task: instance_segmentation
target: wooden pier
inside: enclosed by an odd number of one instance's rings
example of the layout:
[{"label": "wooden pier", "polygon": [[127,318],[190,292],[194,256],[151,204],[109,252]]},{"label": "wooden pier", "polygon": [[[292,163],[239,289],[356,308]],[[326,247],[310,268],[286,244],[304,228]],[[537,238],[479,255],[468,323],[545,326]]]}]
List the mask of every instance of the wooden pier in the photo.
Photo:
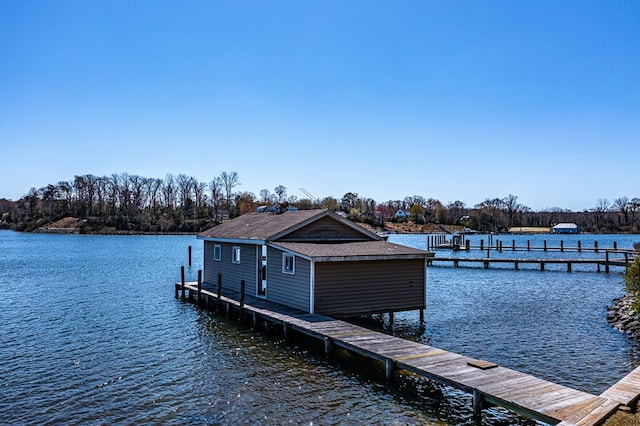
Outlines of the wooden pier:
[{"label": "wooden pier", "polygon": [[506,258],[496,257],[492,258],[488,257],[477,258],[455,257],[442,257],[434,256],[427,259],[427,265],[431,266],[435,263],[451,263],[455,267],[460,267],[460,263],[482,263],[485,269],[489,268],[491,264],[512,264],[515,269],[519,269],[520,264],[534,264],[538,265],[540,270],[544,272],[546,264],[566,264],[567,272],[571,272],[574,264],[587,265],[595,265],[597,272],[601,272],[601,267],[608,274],[611,266],[625,267],[634,261],[635,255],[627,255],[623,258],[610,258],[607,251],[605,259],[575,259],[539,258],[535,259],[531,258]]},{"label": "wooden pier", "polygon": [[598,241],[594,241],[593,246],[587,246],[578,241],[576,246],[565,246],[564,241],[560,240],[558,246],[549,246],[547,240],[544,239],[541,246],[534,246],[529,239],[526,245],[516,245],[516,240],[512,239],[509,243],[499,239],[489,238],[486,243],[484,239],[480,240],[478,244],[472,246],[471,241],[459,235],[448,241],[443,233],[442,235],[432,235],[427,237],[427,250],[446,249],[457,251],[470,251],[474,250],[487,251],[529,251],[558,252],[592,252],[596,253],[603,252],[609,252],[623,254],[635,254],[637,250],[631,249],[619,249],[616,241],[613,242],[611,248],[606,248],[601,246]]},{"label": "wooden pier", "polygon": [[285,338],[296,332],[324,341],[325,354],[330,354],[333,348],[339,347],[381,362],[384,366],[386,379],[392,380],[396,371],[404,370],[447,386],[459,389],[472,395],[472,413],[479,418],[482,409],[491,405],[501,406],[521,415],[551,424],[586,426],[602,424],[619,406],[635,404],[640,394],[640,367],[599,396],[540,379],[533,376],[491,363],[368,329],[348,322],[317,314],[311,314],[240,293],[234,295],[224,294],[220,286],[216,289],[203,285],[199,274],[198,282],[185,282],[182,275],[182,281],[175,284],[175,296],[228,315],[236,311],[240,320],[251,320],[256,329],[259,323],[266,322],[281,327]]}]

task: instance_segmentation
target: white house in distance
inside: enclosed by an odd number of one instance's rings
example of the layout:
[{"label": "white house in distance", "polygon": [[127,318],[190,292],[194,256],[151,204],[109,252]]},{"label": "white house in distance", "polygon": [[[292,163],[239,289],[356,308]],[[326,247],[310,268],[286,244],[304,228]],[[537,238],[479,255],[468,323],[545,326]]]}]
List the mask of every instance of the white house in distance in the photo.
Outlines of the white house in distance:
[{"label": "white house in distance", "polygon": [[580,233],[580,227],[574,223],[558,223],[558,224],[552,227],[552,233],[557,234],[575,234]]}]

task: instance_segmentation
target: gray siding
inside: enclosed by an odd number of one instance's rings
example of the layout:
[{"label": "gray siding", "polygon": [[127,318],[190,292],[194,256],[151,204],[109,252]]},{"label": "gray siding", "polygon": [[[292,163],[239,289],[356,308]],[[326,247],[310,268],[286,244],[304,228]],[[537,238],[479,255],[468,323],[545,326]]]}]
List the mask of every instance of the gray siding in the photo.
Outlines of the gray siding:
[{"label": "gray siding", "polygon": [[310,294],[310,261],[296,256],[295,259],[295,274],[286,274],[282,273],[283,252],[269,246],[267,254],[267,299],[271,301],[299,309],[309,312],[310,308],[309,304]]},{"label": "gray siding", "polygon": [[423,259],[417,260],[397,260],[357,262],[336,262],[316,263],[315,274],[315,312],[330,315],[351,315],[422,309],[425,305],[426,286],[425,263]]},{"label": "gray siding", "polygon": [[[204,241],[204,261],[203,282],[217,289],[218,278],[218,274],[222,274],[222,283],[223,291],[230,290],[239,293],[241,280],[245,279],[245,293],[251,295],[255,295],[257,286],[256,282],[258,261],[256,247],[255,245],[221,243],[221,261],[214,260],[214,245],[218,243],[211,241]],[[232,246],[237,246],[241,247],[241,260],[240,264],[232,263]]]}]

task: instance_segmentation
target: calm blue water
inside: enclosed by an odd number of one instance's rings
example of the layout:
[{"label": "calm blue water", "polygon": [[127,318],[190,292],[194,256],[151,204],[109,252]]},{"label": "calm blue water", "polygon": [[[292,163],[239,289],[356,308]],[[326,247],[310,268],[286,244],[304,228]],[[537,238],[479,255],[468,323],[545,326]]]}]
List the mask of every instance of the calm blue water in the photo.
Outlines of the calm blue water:
[{"label": "calm blue water", "polygon": [[[284,343],[279,336],[261,333],[173,298],[173,282],[179,279],[179,267],[187,262],[187,246],[193,245],[194,266],[187,269],[187,279],[194,279],[202,263],[202,242],[190,236],[103,236],[26,234],[0,230],[0,424],[473,424],[468,396],[409,377],[393,386],[386,386],[377,367],[357,360],[326,358],[301,342]],[[489,270],[433,266],[428,270],[428,306],[425,324],[420,326],[416,313],[396,314],[393,330],[396,334],[468,355],[492,361],[597,394],[640,363],[639,349],[605,323],[606,306],[622,292],[623,279],[619,273]],[[485,425],[532,424],[497,408],[484,411]],[[427,245],[425,236],[397,235],[389,240],[415,246]],[[636,238],[616,236],[619,247],[630,247]],[[371,322],[372,327],[389,328],[385,318]],[[609,236],[596,236],[602,247]]]}]

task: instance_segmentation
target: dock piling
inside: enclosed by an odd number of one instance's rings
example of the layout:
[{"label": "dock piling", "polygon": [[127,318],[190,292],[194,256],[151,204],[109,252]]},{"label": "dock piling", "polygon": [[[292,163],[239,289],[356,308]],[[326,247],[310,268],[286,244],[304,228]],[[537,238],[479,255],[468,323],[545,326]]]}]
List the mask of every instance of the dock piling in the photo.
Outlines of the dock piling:
[{"label": "dock piling", "polygon": [[475,418],[477,422],[481,417],[482,410],[483,406],[483,398],[480,392],[476,389],[474,389],[472,399],[473,397],[473,412],[474,418]]},{"label": "dock piling", "polygon": [[197,292],[197,303],[199,307],[201,303],[202,281],[202,270],[198,270]]},{"label": "dock piling", "polygon": [[185,300],[185,268],[183,264],[181,267],[181,299],[184,300]]},{"label": "dock piling", "polygon": [[385,361],[385,377],[387,381],[387,382],[391,382],[393,380],[394,374],[394,363],[393,359],[389,358],[388,357]]},{"label": "dock piling", "polygon": [[329,355],[331,353],[333,344],[332,339],[328,337],[325,337],[324,340],[324,349],[325,355]]}]

